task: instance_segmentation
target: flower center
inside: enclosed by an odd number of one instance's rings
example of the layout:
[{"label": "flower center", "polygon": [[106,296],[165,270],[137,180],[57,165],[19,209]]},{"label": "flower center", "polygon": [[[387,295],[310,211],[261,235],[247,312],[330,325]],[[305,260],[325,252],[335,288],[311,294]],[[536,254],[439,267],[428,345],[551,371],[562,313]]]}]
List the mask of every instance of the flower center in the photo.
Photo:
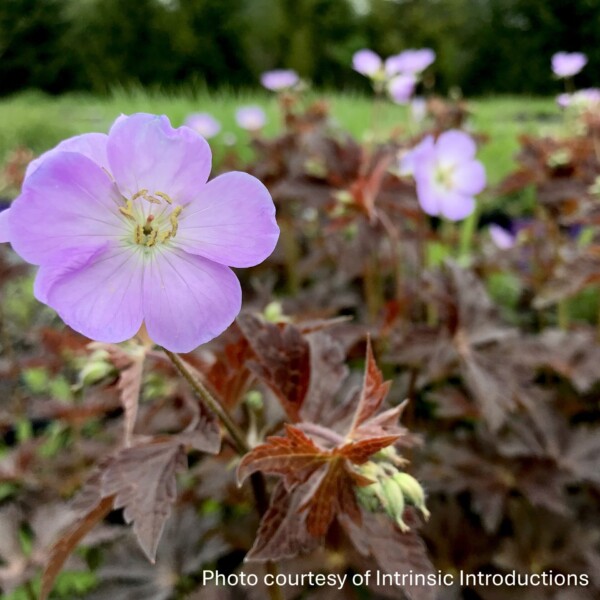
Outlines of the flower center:
[{"label": "flower center", "polygon": [[129,199],[125,201],[125,206],[119,207],[119,212],[132,224],[132,231],[127,239],[138,245],[144,246],[149,248],[157,245],[166,243],[176,236],[178,228],[178,218],[184,207],[177,205],[173,205],[173,201],[165,192],[155,191],[152,195],[146,188],[137,192]]},{"label": "flower center", "polygon": [[454,170],[452,166],[438,166],[435,172],[435,182],[439,185],[450,190],[453,186],[453,174]]}]

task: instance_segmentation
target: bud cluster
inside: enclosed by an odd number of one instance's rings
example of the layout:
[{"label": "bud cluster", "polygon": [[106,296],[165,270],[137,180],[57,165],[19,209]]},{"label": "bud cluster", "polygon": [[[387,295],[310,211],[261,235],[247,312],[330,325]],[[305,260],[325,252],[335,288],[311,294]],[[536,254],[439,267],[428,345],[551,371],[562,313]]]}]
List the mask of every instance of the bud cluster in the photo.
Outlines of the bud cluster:
[{"label": "bud cluster", "polygon": [[421,512],[425,519],[429,518],[430,514],[425,505],[425,493],[419,482],[413,477],[399,468],[406,462],[399,456],[393,447],[389,447],[374,456],[372,460],[363,465],[360,470],[361,474],[375,482],[370,485],[357,489],[357,497],[361,505],[370,512],[383,512],[396,523],[404,533],[410,529],[403,519],[404,510],[407,505],[413,506]]}]

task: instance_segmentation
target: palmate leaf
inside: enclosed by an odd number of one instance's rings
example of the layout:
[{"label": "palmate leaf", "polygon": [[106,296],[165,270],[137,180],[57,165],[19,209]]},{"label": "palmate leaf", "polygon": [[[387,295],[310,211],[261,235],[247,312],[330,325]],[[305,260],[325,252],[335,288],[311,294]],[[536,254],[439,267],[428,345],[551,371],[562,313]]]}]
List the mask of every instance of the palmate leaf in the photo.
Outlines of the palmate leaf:
[{"label": "palmate leaf", "polygon": [[310,357],[309,344],[297,328],[289,324],[283,324],[277,325],[263,322],[256,316],[249,314],[239,316],[237,323],[246,337],[256,357],[256,361],[251,361],[248,365],[253,372],[274,392],[291,420],[295,422],[300,419],[300,411],[309,388]]},{"label": "palmate leaf", "polygon": [[66,561],[81,540],[109,513],[113,506],[113,496],[107,496],[109,497],[99,498],[96,504],[85,514],[64,532],[50,550],[49,555],[42,577],[42,581],[40,595],[40,600],[46,600],[50,593],[55,580]]},{"label": "palmate leaf", "polygon": [[124,508],[124,518],[127,523],[133,522],[133,528],[140,544],[150,561],[154,562],[157,548],[164,526],[176,497],[176,473],[188,467],[183,446],[166,442],[127,448],[117,455],[102,475],[101,492],[103,497],[114,496],[114,508]]},{"label": "palmate leaf", "polygon": [[[295,512],[296,519],[301,518],[305,531],[315,538],[324,536],[336,517],[343,514],[355,522],[360,522],[361,515],[354,489],[374,482],[358,472],[357,467],[365,463],[375,454],[398,441],[404,432],[396,423],[401,406],[377,415],[389,388],[377,367],[369,344],[367,350],[367,364],[362,389],[355,404],[355,414],[346,436],[342,437],[331,429],[328,442],[326,427],[318,430],[328,445],[319,445],[301,428],[304,424],[285,425],[284,436],[272,436],[244,456],[238,467],[238,478],[240,482],[257,471],[282,476],[282,486],[277,489],[277,504],[272,503],[262,525],[256,552],[252,555],[261,559],[274,558],[270,551],[279,557],[288,556],[292,548],[304,545],[299,543],[287,546],[281,542],[271,543],[268,535],[283,539],[282,531],[290,528],[289,516],[281,510],[284,505]],[[305,540],[303,530],[296,530],[295,540]],[[309,432],[311,424],[306,425]]]},{"label": "palmate leaf", "polygon": [[[411,526],[411,532],[402,532],[382,515],[362,511],[361,527],[343,516],[340,520],[341,524],[353,545],[362,557],[374,559],[380,572],[390,574],[421,574],[426,576],[434,573],[433,566],[428,558],[426,546],[417,532],[418,519],[412,510],[407,510],[405,514],[407,521]],[[437,588],[433,585],[418,585],[386,586],[384,591],[393,593],[392,597],[398,597],[398,588],[402,589],[407,598],[411,600],[435,600],[437,593]],[[368,562],[365,567],[369,567]]]},{"label": "palmate leaf", "polygon": [[463,269],[452,263],[448,263],[445,272],[432,280],[433,292],[427,301],[435,303],[444,326],[435,328],[417,328],[396,340],[392,358],[401,364],[409,365],[419,371],[418,385],[423,386],[459,375],[492,432],[499,430],[510,413],[514,411],[520,402],[526,403],[528,396],[528,385],[534,374],[529,369],[527,373],[513,356],[515,347],[521,340],[515,329],[504,324],[479,278],[472,271]]}]

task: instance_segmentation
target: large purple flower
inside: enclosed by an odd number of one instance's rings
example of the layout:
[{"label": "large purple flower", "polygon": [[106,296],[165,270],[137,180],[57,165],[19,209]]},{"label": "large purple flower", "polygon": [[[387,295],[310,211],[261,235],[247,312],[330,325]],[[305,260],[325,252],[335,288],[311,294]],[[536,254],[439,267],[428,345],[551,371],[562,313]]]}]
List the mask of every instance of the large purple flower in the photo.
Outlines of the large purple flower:
[{"label": "large purple flower", "polygon": [[474,196],[484,189],[486,182],[485,169],[479,161],[475,160],[476,146],[472,138],[462,131],[452,130],[441,134],[434,143],[433,136],[428,136],[412,151],[403,158],[400,165],[400,170],[402,174],[413,173],[416,183],[418,199],[423,211],[432,216],[441,216],[453,221],[462,220],[471,214],[476,206]]},{"label": "large purple flower", "polygon": [[207,182],[211,166],[211,151],[205,139],[188,127],[172,128],[167,117],[142,114],[117,118],[108,135],[93,133],[68,139],[30,165],[21,194],[7,211],[0,214],[0,241],[9,241],[17,253],[27,261],[39,266],[34,289],[36,298],[54,308],[68,325],[90,338],[106,342],[119,342],[133,337],[144,324],[153,341],[175,352],[187,352],[218,335],[233,322],[241,307],[240,283],[230,267],[248,267],[260,263],[273,251],[279,235],[273,202],[267,189],[255,178],[242,172],[227,173]]},{"label": "large purple flower", "polygon": [[587,63],[588,60],[585,54],[576,52],[572,53],[562,52],[558,52],[551,57],[552,69],[555,75],[560,78],[564,78],[571,77],[579,73]]}]

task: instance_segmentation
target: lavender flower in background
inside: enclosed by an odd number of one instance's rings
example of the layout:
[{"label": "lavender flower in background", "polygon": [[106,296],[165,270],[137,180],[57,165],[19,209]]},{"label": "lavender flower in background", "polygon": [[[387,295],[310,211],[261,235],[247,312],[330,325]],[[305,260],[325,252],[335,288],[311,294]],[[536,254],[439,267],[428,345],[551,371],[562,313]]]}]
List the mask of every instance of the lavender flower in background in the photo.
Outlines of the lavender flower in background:
[{"label": "lavender flower in background", "polygon": [[370,49],[363,49],[354,53],[352,60],[352,68],[359,73],[372,79],[378,78],[383,72],[383,62],[380,56]]},{"label": "lavender flower in background", "polygon": [[416,123],[420,123],[426,118],[427,114],[427,102],[425,98],[421,97],[416,97],[411,100],[410,105],[410,110],[412,119]]},{"label": "lavender flower in background", "polygon": [[510,231],[496,224],[491,224],[488,228],[489,233],[492,240],[495,245],[500,249],[505,250],[514,247],[516,240],[516,236]]},{"label": "lavender flower in background", "polygon": [[299,76],[294,70],[288,69],[278,69],[265,72],[261,75],[261,84],[267,89],[273,91],[281,91],[290,89],[296,86],[300,80]]},{"label": "lavender flower in background", "polygon": [[556,102],[558,106],[562,109],[566,108],[570,105],[571,101],[571,94],[567,93],[562,93],[557,96],[556,97]]},{"label": "lavender flower in background", "polygon": [[236,123],[243,129],[254,132],[263,128],[266,123],[266,115],[263,109],[258,106],[247,106],[241,107],[236,111]]},{"label": "lavender flower in background", "polygon": [[552,56],[551,62],[552,64],[552,69],[555,75],[560,78],[566,78],[571,77],[579,73],[583,68],[587,64],[588,60],[585,54],[576,52],[575,53],[559,52]]},{"label": "lavender flower in background", "polygon": [[556,98],[557,103],[560,107],[565,109],[569,108],[573,108],[577,110],[588,110],[600,106],[600,89],[596,88],[588,88],[586,89],[579,90],[571,94],[561,94]]},{"label": "lavender flower in background", "polygon": [[421,49],[409,49],[404,51],[397,55],[392,56],[387,59],[385,65],[386,73],[390,76],[400,73],[417,75],[421,73],[435,61],[436,56],[434,50],[427,48]]},{"label": "lavender flower in background", "polygon": [[393,78],[388,85],[388,93],[393,101],[398,104],[407,104],[414,93],[417,81],[416,77],[411,74],[400,74]]},{"label": "lavender flower in background", "polygon": [[486,176],[484,166],[475,159],[476,145],[473,139],[466,133],[456,130],[443,132],[434,142],[432,135],[426,138],[401,160],[400,169],[401,173],[412,173],[416,183],[418,200],[425,213],[434,216],[441,216],[453,221],[462,220],[471,214],[475,207],[475,195],[481,192],[486,184]]},{"label": "lavender flower in background", "polygon": [[226,173],[206,183],[211,169],[211,151],[205,139],[187,127],[173,129],[167,117],[138,114],[117,118],[108,135],[93,133],[70,138],[38,159],[24,181],[22,192],[7,211],[0,213],[0,241],[11,243],[14,250],[25,260],[39,267],[34,286],[35,297],[55,309],[66,323],[87,337],[104,342],[121,342],[135,335],[144,323],[151,340],[174,352],[187,352],[222,333],[231,323],[241,308],[240,282],[229,267],[248,267],[260,263],[273,251],[279,235],[273,202],[267,189],[256,178],[241,172]]},{"label": "lavender flower in background", "polygon": [[217,135],[221,130],[221,126],[218,120],[208,113],[192,113],[185,118],[184,125],[192,129],[208,140],[209,139]]}]

